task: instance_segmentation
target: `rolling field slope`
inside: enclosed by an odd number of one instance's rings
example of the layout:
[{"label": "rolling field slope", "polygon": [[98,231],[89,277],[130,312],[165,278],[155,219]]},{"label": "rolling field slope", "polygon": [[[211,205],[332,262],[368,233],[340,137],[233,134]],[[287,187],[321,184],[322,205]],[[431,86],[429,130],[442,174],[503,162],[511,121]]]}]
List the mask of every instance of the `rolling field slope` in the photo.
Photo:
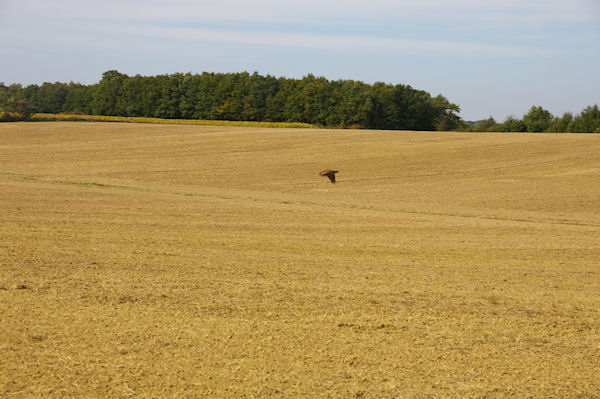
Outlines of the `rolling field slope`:
[{"label": "rolling field slope", "polygon": [[[599,135],[434,133],[420,132],[256,128],[105,123],[0,123],[0,397],[139,397],[292,398],[557,397],[600,397],[600,141]],[[322,169],[339,169],[336,185],[316,174]]]}]

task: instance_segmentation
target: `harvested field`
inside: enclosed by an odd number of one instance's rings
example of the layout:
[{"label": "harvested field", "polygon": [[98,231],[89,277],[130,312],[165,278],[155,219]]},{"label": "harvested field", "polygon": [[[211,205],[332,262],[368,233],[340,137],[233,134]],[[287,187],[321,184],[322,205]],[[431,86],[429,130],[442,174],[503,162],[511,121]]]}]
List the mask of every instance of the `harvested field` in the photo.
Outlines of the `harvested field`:
[{"label": "harvested field", "polygon": [[[182,126],[86,122],[0,123],[0,397],[54,397],[361,398],[490,397],[589,398],[600,396],[600,135],[553,134],[495,134]],[[316,174],[322,169],[339,169],[336,185]]]}]

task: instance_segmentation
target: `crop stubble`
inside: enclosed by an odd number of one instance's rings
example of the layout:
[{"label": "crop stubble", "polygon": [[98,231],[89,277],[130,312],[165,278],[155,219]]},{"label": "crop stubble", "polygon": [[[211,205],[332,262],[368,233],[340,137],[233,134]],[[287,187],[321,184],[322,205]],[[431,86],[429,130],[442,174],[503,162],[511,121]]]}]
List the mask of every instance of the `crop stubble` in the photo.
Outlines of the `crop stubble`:
[{"label": "crop stubble", "polygon": [[[0,396],[177,397],[593,397],[600,396],[600,164],[600,146],[597,135],[492,134],[182,126],[57,122],[1,124],[0,138]],[[340,170],[336,186],[316,174],[327,167]]]}]

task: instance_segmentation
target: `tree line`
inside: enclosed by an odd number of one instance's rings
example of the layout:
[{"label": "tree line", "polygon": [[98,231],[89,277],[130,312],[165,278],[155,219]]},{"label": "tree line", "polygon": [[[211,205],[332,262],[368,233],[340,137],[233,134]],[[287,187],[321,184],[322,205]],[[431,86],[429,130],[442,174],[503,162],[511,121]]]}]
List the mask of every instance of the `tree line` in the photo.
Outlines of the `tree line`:
[{"label": "tree line", "polygon": [[598,105],[586,107],[581,113],[575,116],[568,112],[559,117],[555,116],[540,106],[532,106],[528,112],[520,119],[511,116],[501,123],[496,122],[493,117],[484,120],[469,124],[465,130],[469,131],[486,132],[552,132],[559,133],[563,132],[586,133],[600,133],[600,110]]},{"label": "tree line", "polygon": [[562,132],[600,132],[600,113],[597,106],[589,107],[576,116],[568,113],[559,118],[540,107],[533,107],[521,120],[511,117],[499,124],[492,118],[474,123],[465,122],[458,115],[460,108],[441,95],[433,97],[427,92],[400,84],[395,85],[379,82],[372,84],[351,80],[330,80],[310,74],[300,79],[266,76],[255,73],[205,73],[200,74],[182,73],[152,76],[130,76],[111,70],[104,73],[99,83],[88,85],[77,83],[45,83],[41,85],[0,84],[0,120],[23,119],[34,113],[78,113],[96,115],[188,119],[284,122],[303,122],[319,126],[379,129],[434,130]]},{"label": "tree line", "polygon": [[191,119],[286,122],[301,122],[330,127],[348,127],[382,129],[439,130],[456,129],[460,124],[459,107],[440,95],[433,97],[427,92],[415,89],[407,85],[392,85],[379,82],[371,85],[359,81],[347,80],[330,81],[322,77],[308,75],[301,79],[279,78],[246,73],[228,73],[176,74],[152,76],[130,76],[112,70],[104,73],[100,82],[92,85],[84,85],[76,83],[47,83],[23,87],[17,84],[6,86],[0,83],[0,110],[15,112],[20,114],[69,112],[99,115]]}]

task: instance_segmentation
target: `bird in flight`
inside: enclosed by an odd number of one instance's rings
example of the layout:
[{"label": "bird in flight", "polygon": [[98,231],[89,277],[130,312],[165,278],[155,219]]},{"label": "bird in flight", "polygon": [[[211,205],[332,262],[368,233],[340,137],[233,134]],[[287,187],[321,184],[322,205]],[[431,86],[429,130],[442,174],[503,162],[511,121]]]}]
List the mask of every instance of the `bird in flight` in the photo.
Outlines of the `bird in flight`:
[{"label": "bird in flight", "polygon": [[336,183],[335,176],[336,172],[337,173],[339,172],[336,170],[324,170],[318,173],[321,176],[327,176],[330,180],[332,183]]}]

